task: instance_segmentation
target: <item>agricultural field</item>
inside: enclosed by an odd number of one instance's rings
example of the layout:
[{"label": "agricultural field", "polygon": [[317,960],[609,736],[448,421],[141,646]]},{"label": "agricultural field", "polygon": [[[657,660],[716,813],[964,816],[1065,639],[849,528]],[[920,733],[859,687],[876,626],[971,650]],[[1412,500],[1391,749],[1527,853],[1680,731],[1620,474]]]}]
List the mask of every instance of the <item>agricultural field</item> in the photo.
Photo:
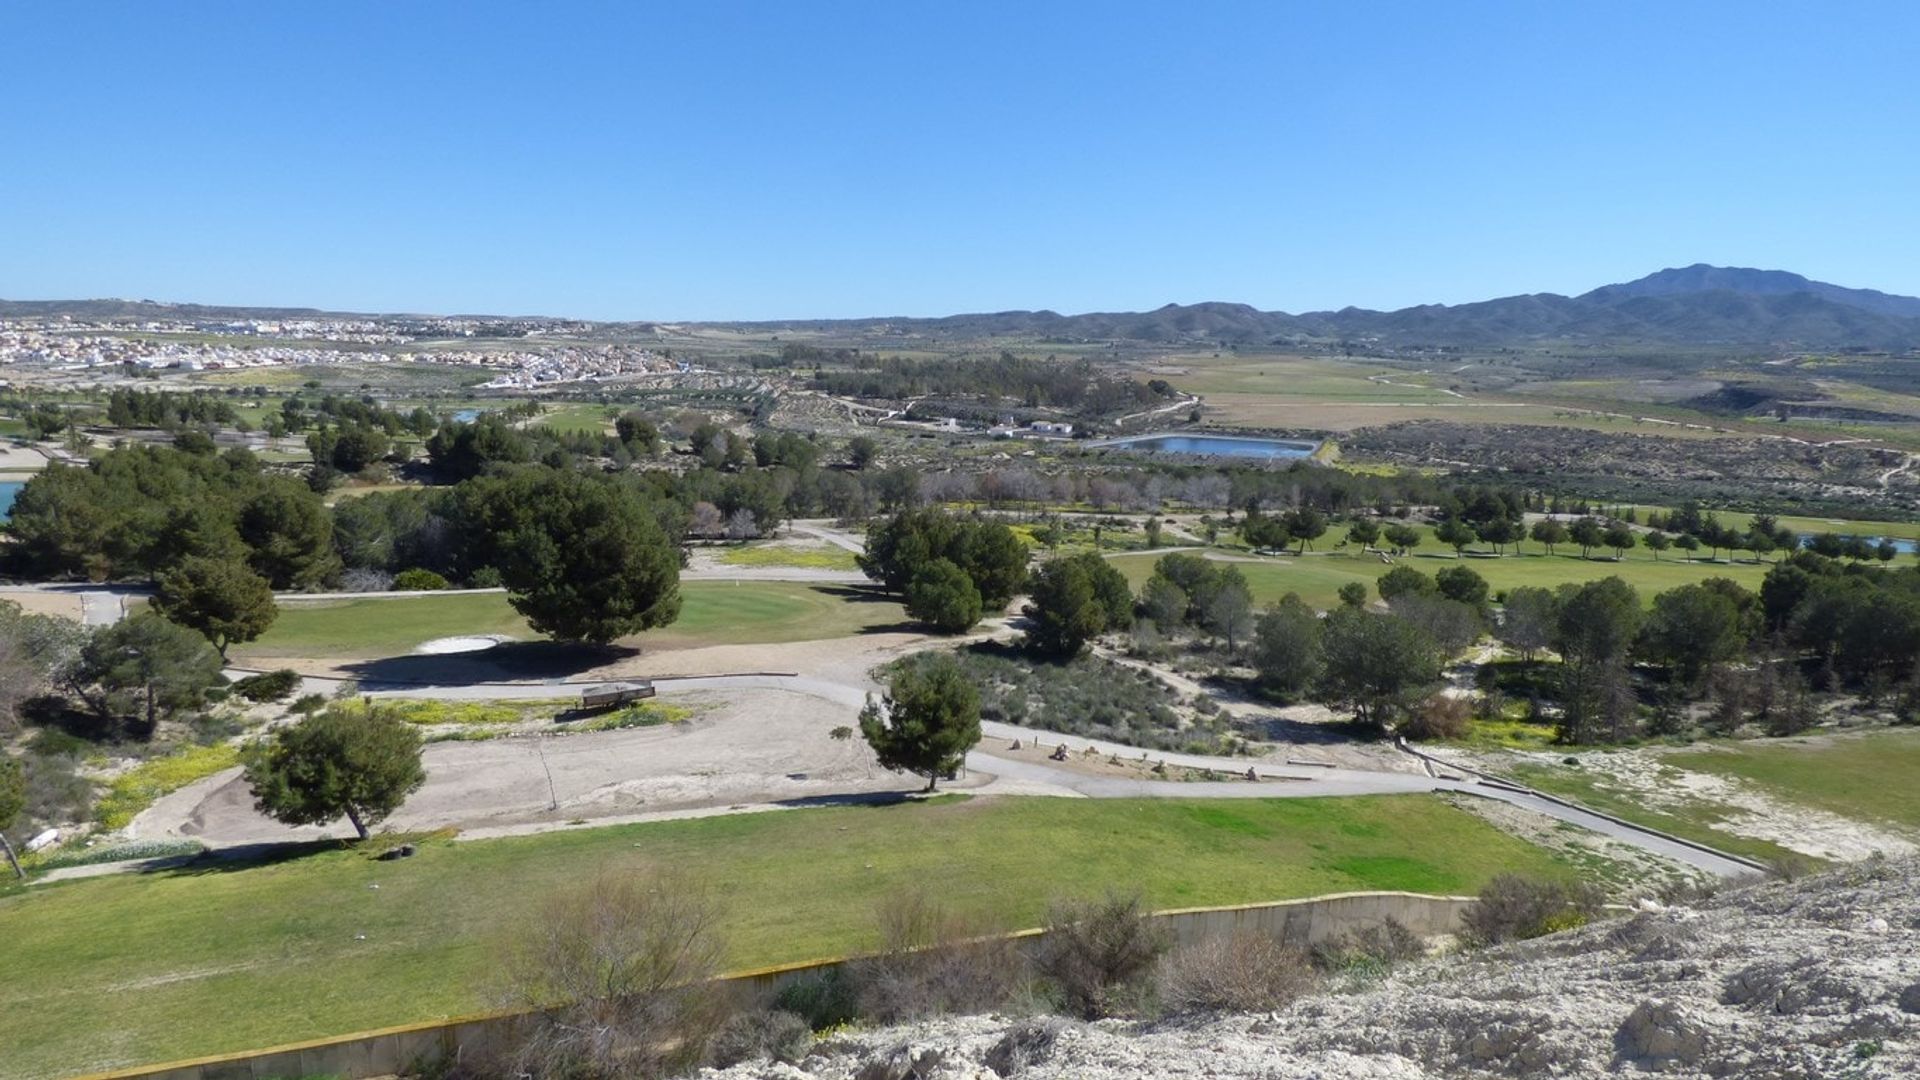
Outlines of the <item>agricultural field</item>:
[{"label": "agricultural field", "polygon": [[[1608,558],[1581,559],[1577,554],[1546,555],[1541,553],[1455,559],[1451,553],[1416,553],[1387,565],[1376,556],[1341,552],[1309,553],[1303,556],[1235,557],[1228,561],[1244,575],[1257,604],[1267,604],[1292,591],[1314,607],[1329,608],[1337,603],[1340,586],[1357,581],[1371,588],[1376,579],[1395,565],[1411,566],[1429,575],[1454,565],[1467,565],[1486,579],[1495,592],[1523,586],[1552,587],[1618,575],[1639,590],[1644,601],[1650,604],[1653,594],[1710,577],[1728,577],[1751,589],[1757,589],[1771,563],[1684,561],[1670,553],[1657,561],[1645,551],[1631,552],[1618,562]],[[1150,577],[1158,555],[1145,552],[1110,557],[1137,590]]]},{"label": "agricultural field", "polygon": [[874,907],[886,895],[926,884],[959,911],[1006,929],[1036,924],[1050,899],[1137,888],[1155,908],[1218,905],[1369,888],[1470,894],[1495,873],[1568,874],[1572,867],[1432,797],[1395,797],[1253,801],[982,799],[726,816],[468,842],[424,838],[414,859],[379,863],[370,853],[327,846],[264,864],[220,864],[39,886],[0,897],[12,975],[0,987],[0,1035],[10,1076],[48,1076],[255,1047],[479,1011],[494,1004],[503,949],[545,896],[594,874],[674,866],[722,889],[730,964],[741,968],[842,954],[875,944]]},{"label": "agricultural field", "polygon": [[[537,637],[501,593],[456,593],[447,595],[286,602],[273,627],[258,640],[233,649],[237,659],[264,662],[278,658],[364,659],[408,654],[423,643],[446,637],[494,635],[517,640]],[[679,619],[668,627],[642,634],[627,643],[656,651],[725,643],[773,643],[841,637],[897,623],[903,618],[899,606],[861,588],[781,582],[687,582],[680,585],[684,603]]]}]

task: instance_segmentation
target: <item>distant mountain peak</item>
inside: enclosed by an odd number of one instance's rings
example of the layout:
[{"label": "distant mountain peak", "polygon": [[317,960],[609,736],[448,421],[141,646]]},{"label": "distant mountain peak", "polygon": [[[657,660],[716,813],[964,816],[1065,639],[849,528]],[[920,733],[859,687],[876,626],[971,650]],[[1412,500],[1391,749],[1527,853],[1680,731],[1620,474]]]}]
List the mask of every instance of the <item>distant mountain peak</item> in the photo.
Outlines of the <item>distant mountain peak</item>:
[{"label": "distant mountain peak", "polygon": [[1603,286],[1577,298],[1610,306],[1637,297],[1677,297],[1703,293],[1732,293],[1752,297],[1772,297],[1802,294],[1881,315],[1911,319],[1920,317],[1920,298],[1893,295],[1875,290],[1850,288],[1817,281],[1789,271],[1717,266],[1699,262],[1688,267],[1664,269],[1630,282]]}]

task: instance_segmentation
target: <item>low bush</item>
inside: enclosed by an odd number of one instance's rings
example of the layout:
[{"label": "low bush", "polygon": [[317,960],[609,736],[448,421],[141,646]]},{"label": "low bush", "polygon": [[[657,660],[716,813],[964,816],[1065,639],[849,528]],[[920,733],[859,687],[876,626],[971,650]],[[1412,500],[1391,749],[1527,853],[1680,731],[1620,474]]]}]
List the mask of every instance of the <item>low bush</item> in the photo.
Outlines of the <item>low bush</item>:
[{"label": "low bush", "polygon": [[397,591],[438,591],[448,589],[451,585],[445,577],[433,571],[422,569],[409,569],[397,574],[392,581],[392,590]]},{"label": "low bush", "polygon": [[504,1049],[503,1075],[655,1078],[684,1071],[706,1059],[709,1041],[732,1011],[713,980],[726,949],[717,932],[719,910],[711,893],[688,881],[633,870],[612,872],[554,896],[513,940],[506,967],[512,1001],[538,1011]]},{"label": "low bush", "polygon": [[1369,973],[1382,972],[1400,963],[1419,958],[1425,954],[1425,946],[1421,939],[1397,920],[1389,918],[1383,923],[1355,930],[1315,946],[1311,953],[1315,965],[1326,971]]},{"label": "low bush", "polygon": [[[1179,695],[1150,673],[1097,656],[1085,655],[1063,662],[1038,659],[1019,651],[990,644],[960,649],[952,654],[980,691],[982,719],[1116,742],[1151,750],[1230,754],[1241,747],[1225,714],[1195,715],[1185,713]],[[904,664],[927,662],[911,657]]]},{"label": "low bush", "polygon": [[1605,898],[1598,888],[1588,883],[1530,879],[1504,873],[1492,879],[1478,894],[1477,902],[1464,912],[1462,939],[1474,946],[1486,946],[1527,939],[1587,924],[1600,911]]},{"label": "low bush", "polygon": [[1170,944],[1167,931],[1148,916],[1138,895],[1110,894],[1101,901],[1058,903],[1049,911],[1046,932],[1032,952],[1035,968],[1051,985],[1065,1010],[1088,1020],[1141,1011],[1149,990],[1148,981],[1158,960]]},{"label": "low bush", "polygon": [[1408,715],[1401,728],[1402,733],[1412,740],[1458,739],[1466,735],[1473,710],[1470,701],[1464,697],[1435,693]]},{"label": "low bush", "polygon": [[325,696],[317,693],[304,695],[292,703],[289,708],[294,714],[309,715],[318,712],[325,707],[327,700]]},{"label": "low bush", "polygon": [[772,1003],[774,1009],[798,1015],[814,1030],[823,1030],[850,1022],[859,1017],[859,990],[842,968],[833,968],[822,972],[804,975],[782,986],[775,994]]},{"label": "low bush", "polygon": [[299,673],[290,669],[281,669],[270,672],[243,677],[232,685],[232,692],[249,701],[259,703],[278,701],[288,697],[301,686],[301,677]]},{"label": "low bush", "polygon": [[931,1016],[987,1012],[1000,1006],[1013,996],[1025,968],[1014,943],[1002,936],[986,936],[919,891],[885,897],[877,911],[883,945],[880,951],[851,965],[861,1018],[880,1023],[894,1023]]},{"label": "low bush", "polygon": [[1313,989],[1317,979],[1310,957],[1264,933],[1244,933],[1226,937],[1215,938],[1171,952],[1162,963],[1158,981],[1159,1003],[1165,1011],[1176,1014],[1217,1011],[1259,1012],[1280,1009]]},{"label": "low bush", "polygon": [[805,1019],[792,1012],[774,1009],[744,1011],[733,1015],[714,1033],[710,1046],[710,1062],[721,1069],[756,1061],[770,1061],[792,1065],[804,1058],[812,1043],[812,1030]]},{"label": "low bush", "polygon": [[26,772],[26,797],[22,820],[25,824],[24,832],[29,835],[48,825],[84,820],[89,817],[93,800],[93,785],[76,771],[79,759],[77,754],[36,754],[29,760]]}]

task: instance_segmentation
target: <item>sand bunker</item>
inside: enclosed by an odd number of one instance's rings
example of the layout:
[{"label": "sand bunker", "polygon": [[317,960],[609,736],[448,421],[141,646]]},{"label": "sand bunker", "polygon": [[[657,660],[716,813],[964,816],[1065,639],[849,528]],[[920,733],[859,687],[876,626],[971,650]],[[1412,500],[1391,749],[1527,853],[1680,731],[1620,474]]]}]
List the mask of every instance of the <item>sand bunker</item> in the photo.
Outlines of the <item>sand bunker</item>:
[{"label": "sand bunker", "polygon": [[500,636],[486,635],[488,636],[457,636],[435,639],[421,644],[413,650],[416,655],[444,655],[477,652],[487,650],[511,639]]}]

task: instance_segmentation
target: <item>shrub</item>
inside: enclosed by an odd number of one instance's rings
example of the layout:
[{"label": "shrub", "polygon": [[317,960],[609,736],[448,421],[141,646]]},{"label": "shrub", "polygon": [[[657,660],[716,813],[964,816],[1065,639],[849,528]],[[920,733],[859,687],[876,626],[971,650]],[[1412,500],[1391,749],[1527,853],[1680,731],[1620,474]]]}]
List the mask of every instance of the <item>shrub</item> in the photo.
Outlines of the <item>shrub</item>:
[{"label": "shrub", "polygon": [[716,931],[719,910],[709,894],[688,882],[632,871],[613,872],[553,896],[515,938],[507,965],[511,998],[518,1004],[538,1010],[508,1041],[504,1066],[509,1075],[603,1077],[657,1077],[686,1069],[706,1058],[708,1043],[729,1010],[713,981],[726,950]]},{"label": "shrub", "polygon": [[1413,740],[1456,739],[1465,736],[1472,713],[1472,704],[1467,698],[1443,694],[1434,694],[1408,715],[1401,728],[1404,735]]},{"label": "shrub", "polygon": [[1174,1014],[1210,1011],[1270,1011],[1283,1007],[1312,989],[1316,979],[1310,959],[1303,952],[1285,946],[1268,934],[1242,933],[1227,937],[1218,937],[1169,953],[1160,970],[1158,985],[1161,1007]]},{"label": "shrub", "polygon": [[301,684],[301,674],[290,669],[280,669],[272,672],[244,677],[233,684],[232,691],[248,701],[259,703],[281,700],[291,695]]},{"label": "shrub", "polygon": [[835,968],[802,976],[782,986],[775,994],[772,1004],[774,1009],[798,1015],[814,1030],[822,1030],[850,1022],[858,1017],[858,990],[843,968]]},{"label": "shrub", "polygon": [[1315,965],[1328,971],[1382,971],[1395,965],[1421,957],[1425,952],[1424,942],[1397,920],[1390,918],[1380,924],[1355,930],[1315,946],[1312,953]]},{"label": "shrub", "polygon": [[1580,926],[1591,920],[1600,910],[1604,899],[1598,888],[1588,883],[1529,879],[1509,874],[1496,875],[1480,892],[1476,903],[1464,912],[1462,937],[1470,945],[1485,946],[1526,939]]},{"label": "shrub", "polygon": [[436,591],[448,589],[451,585],[445,577],[433,571],[415,568],[403,571],[393,578],[392,588],[397,591]]},{"label": "shrub", "polygon": [[793,1064],[803,1059],[812,1044],[812,1032],[806,1020],[792,1012],[774,1009],[741,1012],[730,1017],[713,1035],[710,1050],[712,1064],[721,1068],[762,1060]]},{"label": "shrub", "polygon": [[302,696],[289,707],[292,712],[304,715],[315,713],[324,708],[328,699],[323,695],[315,693]]},{"label": "shrub", "polygon": [[859,1014],[865,1019],[882,1023],[893,1023],[930,1016],[985,1012],[999,1007],[1012,997],[1023,966],[1012,942],[1003,937],[983,935],[920,891],[890,895],[881,901],[877,914],[883,946],[878,953],[853,963],[852,976],[858,992]]},{"label": "shrub", "polygon": [[1101,901],[1056,903],[1049,913],[1046,933],[1033,952],[1035,968],[1052,984],[1066,1010],[1090,1020],[1138,1009],[1147,978],[1169,943],[1166,928],[1156,925],[1143,909],[1139,895],[1110,894]]}]

